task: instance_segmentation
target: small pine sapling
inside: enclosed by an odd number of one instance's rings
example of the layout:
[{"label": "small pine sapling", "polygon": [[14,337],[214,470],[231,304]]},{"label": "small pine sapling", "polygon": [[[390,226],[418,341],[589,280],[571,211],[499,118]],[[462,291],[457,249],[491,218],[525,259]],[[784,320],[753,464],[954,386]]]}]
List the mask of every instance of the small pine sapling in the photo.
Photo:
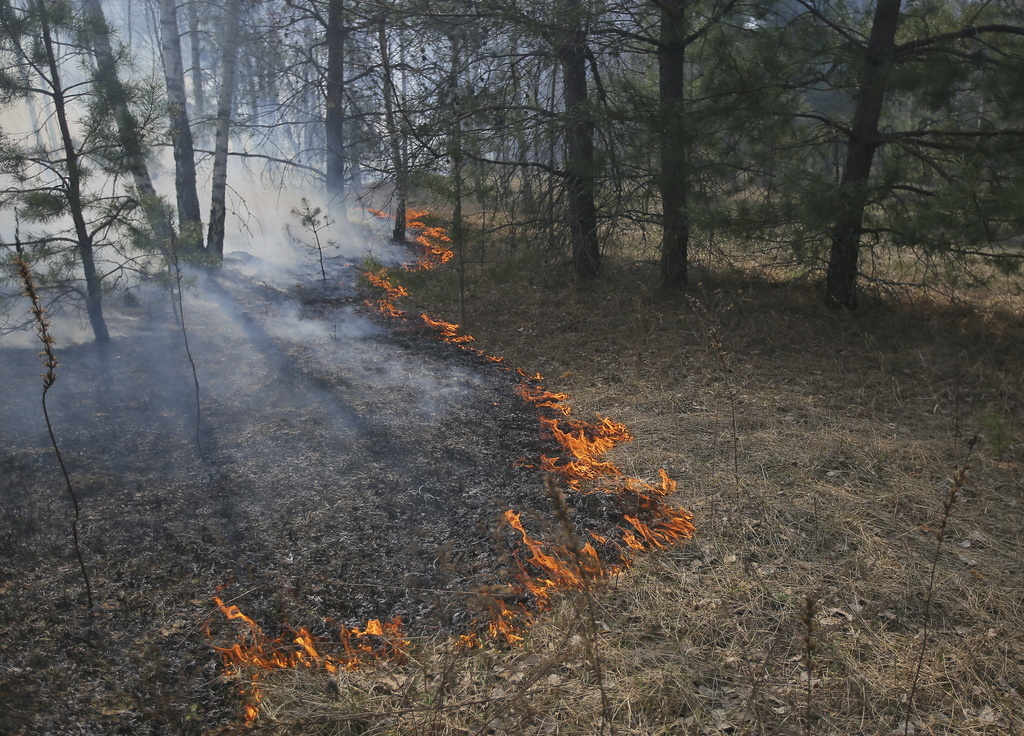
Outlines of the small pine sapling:
[{"label": "small pine sapling", "polygon": [[332,222],[320,206],[313,206],[307,197],[303,197],[300,202],[300,206],[291,209],[291,215],[297,219],[300,227],[312,236],[312,243],[295,236],[289,226],[288,231],[294,241],[313,252],[318,260],[324,285],[326,285],[327,279],[324,261],[325,250],[338,247],[336,242],[321,236],[326,234]]}]

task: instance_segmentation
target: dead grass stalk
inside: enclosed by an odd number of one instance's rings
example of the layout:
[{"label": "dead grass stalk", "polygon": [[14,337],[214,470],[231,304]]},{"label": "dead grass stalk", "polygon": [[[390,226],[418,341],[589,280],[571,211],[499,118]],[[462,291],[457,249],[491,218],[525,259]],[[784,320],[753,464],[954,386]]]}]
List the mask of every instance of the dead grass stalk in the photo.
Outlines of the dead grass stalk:
[{"label": "dead grass stalk", "polygon": [[16,229],[16,248],[15,265],[23,285],[24,292],[30,302],[30,311],[35,322],[38,338],[44,350],[40,355],[45,369],[42,379],[41,406],[50,439],[73,509],[71,528],[74,549],[80,568],[86,594],[87,607],[90,611],[93,607],[93,592],[83,554],[79,534],[79,525],[81,514],[80,505],[54,431],[47,404],[48,391],[56,383],[58,362],[54,349],[55,341],[29,264],[25,257],[20,241],[20,235]]}]

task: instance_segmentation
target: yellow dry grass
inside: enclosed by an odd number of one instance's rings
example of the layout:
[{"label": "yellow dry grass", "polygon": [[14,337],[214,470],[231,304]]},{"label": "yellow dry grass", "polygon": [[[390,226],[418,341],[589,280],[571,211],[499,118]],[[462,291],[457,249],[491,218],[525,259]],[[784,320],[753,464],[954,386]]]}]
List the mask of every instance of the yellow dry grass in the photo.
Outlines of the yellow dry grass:
[{"label": "yellow dry grass", "polygon": [[[826,311],[811,286],[709,274],[684,294],[661,291],[653,265],[610,261],[602,280],[578,285],[565,265],[513,262],[466,265],[466,328],[481,349],[546,376],[548,389],[568,392],[578,417],[598,412],[626,423],[637,439],[614,454],[626,473],[652,480],[663,466],[680,482],[677,502],[696,513],[697,537],[679,549],[646,556],[605,586],[596,597],[596,631],[588,630],[580,594],[568,594],[557,607],[540,618],[521,649],[460,651],[447,642],[416,642],[411,663],[344,674],[333,684],[316,671],[265,675],[263,727],[294,734],[957,734],[1024,734],[1024,450],[1020,428],[1024,383],[1024,302],[1019,289],[973,294],[959,303],[877,301],[856,314]],[[943,502],[972,435],[981,436],[939,552],[927,644],[912,708],[907,701],[926,626],[925,602]],[[412,299],[424,310],[458,322],[461,309],[450,268],[418,276]],[[801,610],[807,595],[816,600],[814,661],[808,674]]]}]

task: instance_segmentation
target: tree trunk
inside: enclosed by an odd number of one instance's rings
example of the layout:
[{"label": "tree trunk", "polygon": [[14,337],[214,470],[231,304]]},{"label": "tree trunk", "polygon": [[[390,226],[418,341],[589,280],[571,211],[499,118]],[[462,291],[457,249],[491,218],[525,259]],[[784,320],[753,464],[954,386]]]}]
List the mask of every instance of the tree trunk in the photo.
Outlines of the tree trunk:
[{"label": "tree trunk", "polygon": [[864,51],[864,69],[859,83],[845,165],[839,188],[838,209],[832,232],[830,254],[826,280],[826,301],[829,305],[850,309],[856,309],[859,248],[864,214],[869,195],[868,187],[873,160],[878,144],[878,126],[889,79],[901,4],[901,0],[877,0],[869,42]]},{"label": "tree trunk", "polygon": [[213,166],[211,204],[208,239],[208,249],[218,259],[223,258],[226,214],[226,191],[229,137],[235,87],[235,74],[238,48],[239,0],[229,0],[224,9],[222,47],[223,51],[217,116],[215,128],[215,149]]},{"label": "tree trunk", "polygon": [[330,0],[326,32],[327,55],[325,133],[326,147],[326,187],[329,209],[336,211],[335,218],[344,221],[347,217],[345,209],[345,185],[346,174],[344,77],[345,73],[345,46],[349,30],[345,25],[343,0]]},{"label": "tree trunk", "polygon": [[155,237],[166,245],[170,238],[169,223],[165,206],[156,193],[148,167],[144,141],[135,119],[128,106],[127,95],[118,73],[116,60],[112,48],[109,29],[99,0],[82,0],[82,9],[87,23],[88,37],[97,65],[97,93],[105,99],[114,117],[125,166],[131,175],[144,207],[147,219]]},{"label": "tree trunk", "polygon": [[205,114],[205,94],[203,80],[202,54],[199,17],[196,2],[190,2],[187,6],[187,21],[189,29],[189,39],[191,63],[191,70],[194,106],[193,112],[196,119],[202,119]]},{"label": "tree trunk", "polygon": [[597,231],[597,220],[594,189],[595,150],[593,140],[593,126],[588,109],[587,50],[587,37],[580,18],[580,0],[565,0],[564,8],[569,25],[563,45],[559,50],[563,71],[564,100],[568,121],[566,136],[566,166],[565,181],[568,200],[568,213],[574,269],[578,278],[591,279],[600,274],[601,257]]},{"label": "tree trunk", "polygon": [[458,260],[460,323],[465,325],[467,320],[465,297],[466,288],[465,239],[465,231],[463,217],[463,168],[464,162],[463,149],[462,108],[459,85],[459,81],[462,67],[462,42],[460,30],[449,34],[451,49],[451,72],[449,78],[449,94],[451,102],[452,127],[451,134],[451,153],[453,168],[453,209],[451,235],[452,241]]},{"label": "tree trunk", "polygon": [[65,193],[76,236],[78,253],[81,260],[86,283],[86,304],[88,317],[97,342],[104,343],[111,341],[102,310],[102,283],[95,261],[92,237],[85,219],[81,190],[82,173],[78,153],[73,142],[65,104],[65,92],[62,85],[52,39],[48,13],[43,0],[35,0],[40,20],[40,27],[47,64],[49,69],[53,103],[64,150],[67,168]]},{"label": "tree trunk", "polygon": [[393,236],[394,242],[404,242],[406,238],[406,214],[408,195],[408,178],[402,149],[400,133],[395,114],[395,94],[393,72],[390,60],[385,17],[382,13],[378,18],[378,37],[382,63],[383,87],[383,94],[385,109],[385,122],[395,175],[395,218]]},{"label": "tree trunk", "polygon": [[690,225],[688,210],[688,158],[686,152],[685,121],[683,117],[685,44],[685,10],[688,0],[666,0],[661,4],[661,42],[658,48],[660,105],[658,125],[660,157],[659,187],[662,203],[662,237],[661,272],[663,284],[670,286],[685,286],[688,278],[687,266]]},{"label": "tree trunk", "polygon": [[193,141],[187,107],[176,0],[160,0],[161,45],[167,93],[171,137],[175,164],[175,180],[179,229],[184,243],[195,248],[202,248],[202,218],[197,188]]}]

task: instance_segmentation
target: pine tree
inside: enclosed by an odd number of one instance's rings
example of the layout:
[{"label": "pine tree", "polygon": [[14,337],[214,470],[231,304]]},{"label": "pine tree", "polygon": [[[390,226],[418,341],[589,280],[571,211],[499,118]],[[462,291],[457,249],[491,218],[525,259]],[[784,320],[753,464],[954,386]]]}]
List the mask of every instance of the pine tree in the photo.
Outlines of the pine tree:
[{"label": "pine tree", "polygon": [[128,268],[147,268],[146,252],[135,252],[134,247],[153,241],[146,203],[159,202],[139,195],[140,161],[144,161],[143,132],[135,126],[123,87],[113,98],[108,85],[111,68],[91,79],[81,77],[81,69],[89,67],[87,51],[95,41],[96,26],[85,21],[74,4],[60,0],[29,0],[23,3],[0,0],[0,86],[3,105],[30,102],[55,121],[52,135],[6,132],[0,142],[0,174],[12,184],[5,189],[5,203],[15,208],[28,230],[24,241],[36,263],[46,263],[42,287],[82,299],[97,343],[110,340],[103,310],[104,287]]}]

